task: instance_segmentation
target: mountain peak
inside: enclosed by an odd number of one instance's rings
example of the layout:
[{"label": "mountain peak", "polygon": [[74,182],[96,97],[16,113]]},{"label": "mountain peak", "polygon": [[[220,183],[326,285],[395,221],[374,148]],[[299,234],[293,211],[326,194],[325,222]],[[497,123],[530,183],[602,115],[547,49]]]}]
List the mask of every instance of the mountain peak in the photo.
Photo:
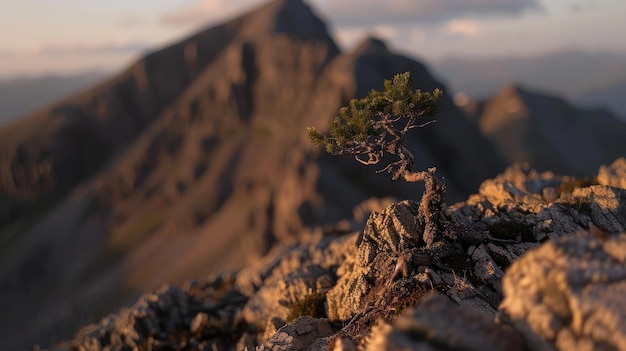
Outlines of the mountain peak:
[{"label": "mountain peak", "polygon": [[567,102],[557,95],[549,92],[540,92],[522,85],[516,84],[508,84],[501,89],[496,95],[495,99],[502,101],[509,101],[509,105],[513,103],[510,101],[517,101],[517,105],[533,110],[538,110],[546,108],[548,106],[567,105]]},{"label": "mountain peak", "polygon": [[367,37],[359,43],[354,51],[357,55],[368,54],[385,54],[390,52],[385,42],[382,39],[372,36]]},{"label": "mountain peak", "polygon": [[337,54],[339,50],[331,36],[329,34],[325,23],[314,11],[310,6],[301,0],[274,0],[263,5],[243,16],[231,22],[242,25],[242,33],[246,36],[256,37],[268,34],[275,34],[282,33],[301,40],[317,40],[328,43]]}]

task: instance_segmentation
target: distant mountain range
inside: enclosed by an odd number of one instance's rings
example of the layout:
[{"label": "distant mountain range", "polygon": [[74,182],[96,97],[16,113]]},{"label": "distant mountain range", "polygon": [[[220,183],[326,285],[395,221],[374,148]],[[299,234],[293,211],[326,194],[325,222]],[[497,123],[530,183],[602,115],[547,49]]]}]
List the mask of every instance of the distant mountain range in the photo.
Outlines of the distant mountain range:
[{"label": "distant mountain range", "polygon": [[34,77],[13,78],[0,80],[0,125],[1,125],[22,115],[33,112],[38,109],[55,101],[82,90],[104,78],[106,74],[99,71],[93,71],[76,74],[68,75],[50,75]]},{"label": "distant mountain range", "polygon": [[533,89],[563,96],[579,106],[609,109],[626,120],[626,107],[623,96],[626,88],[626,55],[611,53],[592,53],[572,50],[531,57],[509,57],[485,59],[450,58],[430,63],[438,77],[442,78],[455,92],[462,92],[475,99],[484,99],[494,94],[506,85],[514,83],[523,85]]},{"label": "distant mountain range", "polygon": [[[519,84],[554,95],[561,95],[579,107],[606,108],[619,117],[626,119],[626,73],[626,55],[607,52],[588,52],[577,50],[568,50],[554,53],[525,57],[511,57],[476,59],[453,57],[440,60],[427,62],[436,77],[446,83],[451,92],[462,92],[474,99],[484,99],[495,94],[501,89],[510,84]],[[38,77],[31,77],[0,79],[0,125],[78,91],[105,78],[107,74],[99,70],[70,75],[49,75]]]},{"label": "distant mountain range", "polygon": [[573,106],[562,98],[520,86],[510,85],[505,87],[492,97],[478,102],[467,102],[464,108],[470,117],[478,126],[482,133],[490,139],[508,162],[527,163],[541,171],[553,171],[559,174],[570,174],[582,177],[591,175],[599,162],[607,164],[626,154],[626,123],[616,118],[605,110],[577,108]]},{"label": "distant mountain range", "polygon": [[[341,53],[320,19],[300,0],[275,0],[250,13],[208,29],[144,57],[123,72],[88,89],[0,128],[0,301],[11,301],[0,316],[0,340],[11,340],[3,346],[13,350],[37,343],[48,345],[53,338],[66,339],[75,328],[161,284],[206,276],[218,269],[235,269],[255,261],[275,246],[293,242],[307,228],[347,217],[358,203],[372,196],[420,197],[420,187],[390,180],[389,174],[379,174],[349,158],[333,158],[314,147],[304,135],[307,125],[324,130],[341,106],[373,89],[381,89],[383,81],[408,70],[420,89],[444,88],[419,62],[390,52],[382,41],[368,37],[352,52]],[[435,166],[446,181],[449,201],[459,200],[476,191],[481,181],[502,171],[507,163],[474,125],[447,95],[442,101],[437,123],[415,131],[409,141],[419,169]]]}]

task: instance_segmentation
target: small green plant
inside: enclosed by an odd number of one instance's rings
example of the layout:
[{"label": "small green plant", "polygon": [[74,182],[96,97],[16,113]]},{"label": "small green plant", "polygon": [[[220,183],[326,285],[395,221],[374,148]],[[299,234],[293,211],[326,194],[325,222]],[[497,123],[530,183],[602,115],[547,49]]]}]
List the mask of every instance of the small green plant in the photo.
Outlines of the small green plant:
[{"label": "small green plant", "polygon": [[380,172],[387,171],[392,174],[394,180],[401,178],[411,182],[423,180],[424,176],[413,170],[414,158],[411,152],[407,148],[407,133],[412,129],[422,127],[434,122],[434,119],[423,123],[418,123],[421,118],[434,115],[438,110],[437,101],[442,97],[442,90],[436,89],[431,93],[413,89],[410,73],[406,72],[395,76],[392,80],[384,80],[384,92],[371,91],[368,96],[362,99],[354,99],[350,101],[349,105],[340,109],[339,114],[330,124],[329,134],[323,135],[312,127],[307,128],[308,138],[317,145],[324,147],[326,151],[334,155],[353,155],[360,163],[368,165],[378,164],[385,154],[395,155],[397,160],[386,165]]},{"label": "small green plant", "polygon": [[390,172],[394,181],[401,178],[409,182],[425,181],[425,192],[420,203],[419,213],[425,227],[422,238],[428,247],[436,241],[439,230],[439,214],[445,192],[445,185],[439,182],[434,175],[437,168],[432,167],[425,171],[414,171],[414,157],[407,147],[407,134],[411,129],[423,127],[434,122],[435,120],[421,122],[422,118],[436,114],[439,110],[437,103],[444,93],[437,88],[431,93],[413,89],[413,82],[408,71],[394,76],[393,80],[384,80],[384,91],[371,91],[366,98],[351,100],[348,106],[340,108],[338,116],[331,121],[328,134],[322,134],[312,127],[307,128],[307,135],[312,142],[334,155],[352,155],[361,163],[367,165],[375,165],[380,163],[386,153],[396,157],[377,172]]},{"label": "small green plant", "polygon": [[326,316],[325,308],[324,303],[325,305],[326,298],[325,294],[314,292],[300,300],[295,300],[290,306],[290,311],[287,317],[287,323],[291,322],[302,316],[309,316],[317,318],[321,318]]}]

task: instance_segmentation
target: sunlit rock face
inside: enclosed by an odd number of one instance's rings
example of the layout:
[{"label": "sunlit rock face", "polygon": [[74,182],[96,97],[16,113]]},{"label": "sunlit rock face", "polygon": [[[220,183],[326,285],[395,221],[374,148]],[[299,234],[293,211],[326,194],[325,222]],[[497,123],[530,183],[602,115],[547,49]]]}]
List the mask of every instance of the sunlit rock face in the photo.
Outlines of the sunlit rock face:
[{"label": "sunlit rock face", "polygon": [[626,347],[626,310],[623,303],[626,290],[626,233],[607,236],[605,232],[595,231],[591,233],[581,232],[571,237],[563,237],[547,243],[523,256],[511,266],[504,278],[503,283],[505,298],[500,307],[501,312],[512,320],[518,329],[524,333],[531,344],[536,345],[535,349],[546,349],[552,345],[561,350],[595,350],[604,348],[619,349]]}]

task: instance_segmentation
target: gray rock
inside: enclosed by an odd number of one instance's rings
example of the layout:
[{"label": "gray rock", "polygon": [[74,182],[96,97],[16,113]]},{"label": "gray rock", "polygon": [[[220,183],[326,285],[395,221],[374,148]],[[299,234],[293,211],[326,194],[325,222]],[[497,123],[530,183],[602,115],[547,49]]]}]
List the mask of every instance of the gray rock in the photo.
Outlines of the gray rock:
[{"label": "gray rock", "polygon": [[147,341],[150,336],[165,336],[176,331],[176,328],[185,326],[185,318],[189,310],[189,302],[188,298],[181,289],[173,286],[165,286],[155,292],[143,295],[133,306],[122,308],[118,313],[109,315],[96,324],[90,325],[78,331],[73,342],[70,343],[70,347],[86,351],[94,350],[123,350],[138,347],[143,343]]},{"label": "gray rock", "polygon": [[308,316],[304,316],[281,328],[256,350],[263,351],[269,350],[284,351],[326,350],[328,344],[328,339],[321,339],[332,335],[333,331],[328,322],[322,319],[319,319]]},{"label": "gray rock", "polygon": [[[346,243],[354,240],[352,235],[337,239],[327,237],[314,244],[304,244],[291,247],[270,258],[270,261],[275,261],[277,257],[281,257],[274,266],[263,274],[267,277],[261,280],[261,286],[252,294],[241,312],[242,318],[248,323],[263,331],[258,342],[262,342],[273,334],[286,323],[291,312],[293,304],[307,298],[313,294],[325,294],[334,284],[333,276],[339,264],[345,257],[342,251]],[[256,277],[252,268],[243,273],[237,281],[237,286],[247,286],[244,277]],[[261,267],[265,266],[262,261]]]},{"label": "gray rock", "polygon": [[416,220],[417,208],[417,203],[410,201],[404,201],[390,206],[382,212],[373,212],[368,221],[365,230],[355,244],[355,248],[346,251],[350,253],[337,272],[340,278],[337,285],[328,292],[329,318],[336,320],[347,320],[363,309],[366,302],[366,297],[374,282],[382,278],[384,274],[396,266],[399,255],[412,247],[418,247],[420,243],[419,228]]},{"label": "gray rock", "polygon": [[595,350],[604,349],[621,350],[626,349],[626,233],[606,238],[598,238],[584,232],[572,237],[564,237],[547,243],[536,249],[529,252],[512,265],[503,279],[503,286],[505,297],[500,308],[501,312],[513,321],[529,340],[535,340],[537,348],[543,343],[548,344],[542,349],[549,349],[554,345],[559,350]]},{"label": "gray rock", "polygon": [[472,308],[462,307],[440,294],[433,294],[425,298],[417,308],[404,311],[400,317],[391,323],[382,322],[373,328],[371,334],[365,341],[365,350],[488,350],[519,351],[524,350],[524,342],[520,334],[509,326],[497,324],[492,315]]}]

